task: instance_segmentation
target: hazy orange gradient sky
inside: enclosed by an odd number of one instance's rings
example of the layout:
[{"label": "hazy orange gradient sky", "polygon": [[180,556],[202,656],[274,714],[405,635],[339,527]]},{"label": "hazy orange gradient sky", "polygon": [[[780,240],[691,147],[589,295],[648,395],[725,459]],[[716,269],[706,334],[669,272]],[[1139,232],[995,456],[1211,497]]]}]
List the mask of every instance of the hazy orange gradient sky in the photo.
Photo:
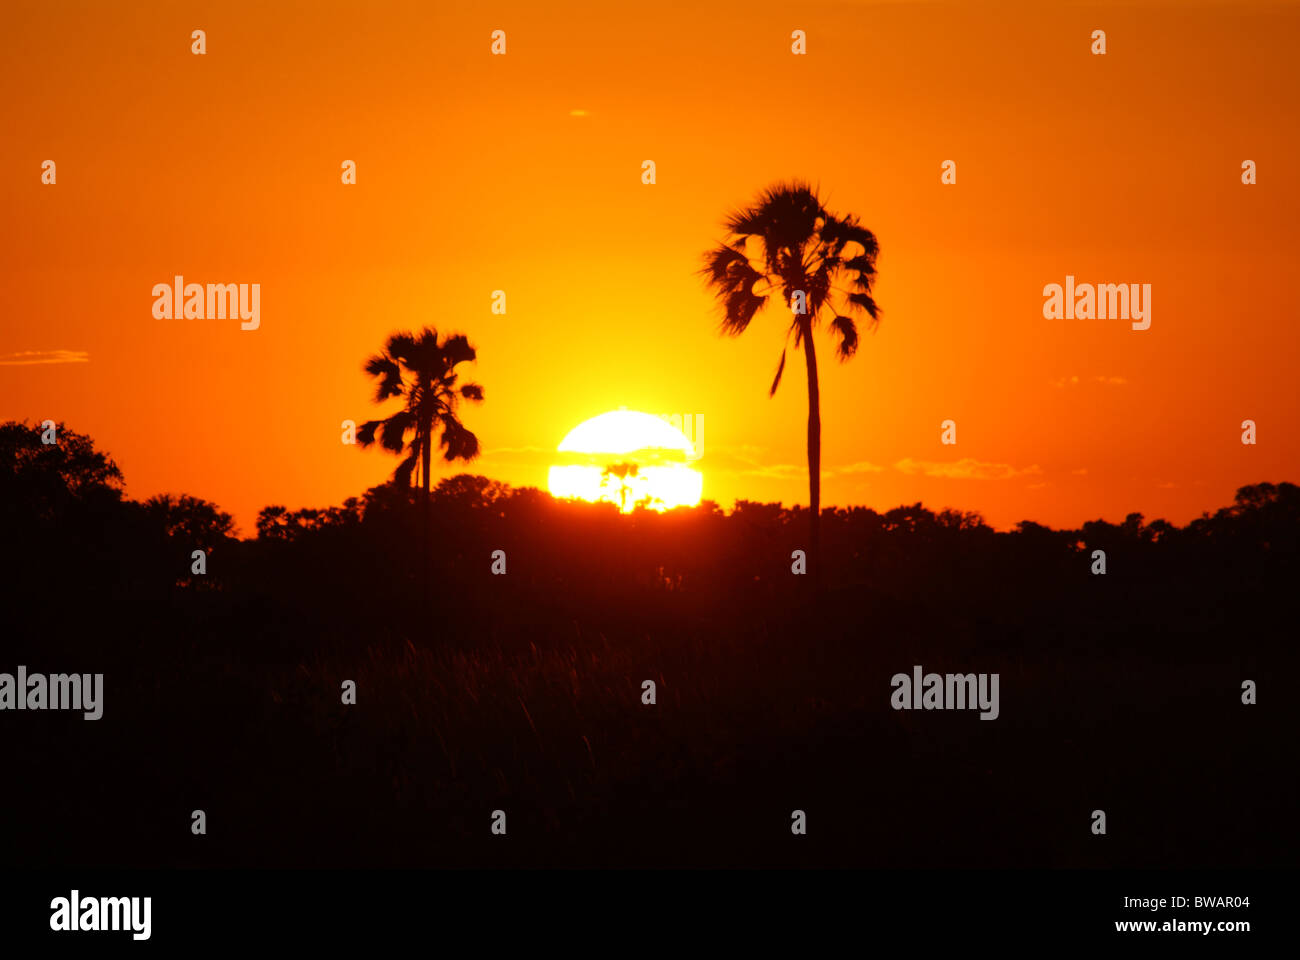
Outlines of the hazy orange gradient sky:
[{"label": "hazy orange gradient sky", "polygon": [[[464,470],[544,488],[553,449],[576,423],[614,408],[705,416],[704,495],[730,508],[736,498],[806,504],[804,368],[792,360],[775,400],[766,396],[789,318],[770,307],[739,340],[726,338],[697,271],[726,214],[774,181],[802,176],[819,184],[832,211],[856,214],[878,235],[881,326],[844,365],[821,338],[824,504],[957,506],[1004,528],[1025,517],[1058,526],[1135,511],[1180,523],[1226,503],[1243,483],[1300,479],[1300,404],[1294,379],[1300,336],[1295,299],[1300,158],[1300,10],[1283,3],[996,4],[890,3],[187,3],[9,3],[0,32],[0,205],[4,208],[0,292],[0,418],[65,421],[117,458],[132,496],[189,492],[233,512],[246,535],[263,505],[329,506],[388,478],[398,458],[341,444],[341,421],[376,415],[362,363],[394,329],[429,326],[470,335],[487,401],[463,414],[487,452]],[[197,283],[261,283],[261,329],[242,332],[237,320],[155,320],[151,287],[177,274]],[[1044,320],[1043,287],[1070,274],[1080,282],[1151,283],[1152,328],[1139,332],[1122,320]],[[957,421],[958,445],[940,444],[942,420]],[[1245,418],[1258,422],[1258,445],[1239,442]],[[1090,54],[1092,30],[1106,30],[1108,54]],[[507,55],[489,54],[494,29],[507,31]],[[191,54],[191,30],[206,30],[207,55]],[[807,32],[807,55],[791,55],[792,30]],[[357,185],[340,184],[341,162],[357,162]],[[941,162],[957,162],[957,185],[940,184]],[[57,185],[40,184],[44,160],[57,161]],[[1242,185],[1241,162],[1256,161],[1258,184]],[[643,160],[656,161],[657,184],[641,184]],[[495,289],[507,292],[507,314],[490,312]]]}]

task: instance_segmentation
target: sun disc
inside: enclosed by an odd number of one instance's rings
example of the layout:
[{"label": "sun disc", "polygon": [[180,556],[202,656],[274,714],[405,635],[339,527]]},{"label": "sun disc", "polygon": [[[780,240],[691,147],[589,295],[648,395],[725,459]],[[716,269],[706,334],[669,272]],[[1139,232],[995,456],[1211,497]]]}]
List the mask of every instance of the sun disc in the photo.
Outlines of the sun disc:
[{"label": "sun disc", "polygon": [[547,485],[552,495],[562,498],[577,498],[592,502],[612,502],[623,512],[631,512],[638,504],[662,511],[675,507],[698,505],[702,494],[702,474],[692,466],[696,458],[694,447],[686,435],[663,418],[636,411],[617,410],[584,421],[567,434],[557,448],[559,462],[550,468]]}]

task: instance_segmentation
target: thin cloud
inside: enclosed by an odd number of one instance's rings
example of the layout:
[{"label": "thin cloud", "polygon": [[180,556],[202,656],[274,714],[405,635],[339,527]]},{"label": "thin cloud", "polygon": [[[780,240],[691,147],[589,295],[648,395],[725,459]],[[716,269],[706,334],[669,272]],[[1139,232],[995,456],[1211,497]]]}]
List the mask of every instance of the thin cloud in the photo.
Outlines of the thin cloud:
[{"label": "thin cloud", "polygon": [[713,445],[704,451],[708,458],[711,470],[742,474],[762,467],[762,458],[766,451],[763,447],[745,444],[736,446],[730,445]]},{"label": "thin cloud", "polygon": [[885,468],[866,461],[862,461],[838,468],[837,473],[842,474],[875,473],[883,472]]},{"label": "thin cloud", "polygon": [[743,471],[743,475],[772,479],[789,479],[797,477],[806,476],[808,467],[789,464],[776,464]]},{"label": "thin cloud", "polygon": [[90,362],[90,354],[85,351],[55,350],[47,351],[21,351],[0,356],[0,365],[16,366],[21,365],[34,365],[80,363]]},{"label": "thin cloud", "polygon": [[895,468],[907,475],[919,474],[930,477],[949,479],[1009,479],[1020,476],[1041,475],[1042,469],[1036,464],[1019,470],[1010,464],[978,461],[972,458],[965,458],[955,461],[943,462],[919,460],[905,458],[894,464]]}]

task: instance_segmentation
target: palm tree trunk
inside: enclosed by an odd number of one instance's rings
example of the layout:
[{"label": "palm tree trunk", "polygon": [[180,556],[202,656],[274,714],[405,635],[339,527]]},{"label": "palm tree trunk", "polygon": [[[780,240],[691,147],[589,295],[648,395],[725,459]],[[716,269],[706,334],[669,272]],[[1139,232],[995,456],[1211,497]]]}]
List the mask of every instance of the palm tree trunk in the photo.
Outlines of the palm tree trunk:
[{"label": "palm tree trunk", "polygon": [[817,364],[810,317],[801,322],[801,332],[805,352],[808,386],[809,407],[807,433],[807,449],[809,476],[810,526],[809,557],[814,583],[819,585],[821,580],[820,531],[820,402]]},{"label": "palm tree trunk", "polygon": [[430,491],[431,456],[432,451],[431,438],[431,424],[422,424],[423,445],[421,456],[421,465],[422,471],[421,484],[425,497],[427,501]]},{"label": "palm tree trunk", "polygon": [[431,508],[430,481],[432,446],[432,422],[430,417],[421,426],[423,441],[421,456],[422,475],[421,480],[422,491],[421,520],[421,560],[422,574],[421,581],[426,602],[432,608]]}]

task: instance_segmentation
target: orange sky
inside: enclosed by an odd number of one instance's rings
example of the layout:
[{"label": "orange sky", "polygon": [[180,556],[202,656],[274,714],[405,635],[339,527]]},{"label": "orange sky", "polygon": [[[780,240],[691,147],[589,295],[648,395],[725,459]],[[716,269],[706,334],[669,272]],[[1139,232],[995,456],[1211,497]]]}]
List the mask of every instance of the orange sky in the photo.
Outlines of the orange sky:
[{"label": "orange sky", "polygon": [[[881,327],[844,366],[821,339],[824,502],[889,508],[905,501],[978,510],[1000,528],[1026,517],[1059,526],[1136,510],[1180,523],[1226,503],[1242,483],[1300,479],[1300,402],[1293,378],[1300,338],[1293,299],[1300,144],[1300,9],[1287,3],[970,6],[929,3],[669,4],[421,3],[29,3],[8,6],[1,35],[0,419],[63,420],[115,455],[134,497],[180,491],[216,501],[249,532],[262,505],[328,506],[387,478],[397,458],[340,444],[340,421],[375,415],[361,363],[395,329],[429,325],[470,335],[488,400],[464,413],[488,453],[467,468],[516,484],[544,485],[550,453],[574,424],[616,407],[705,415],[704,494],[729,508],[736,498],[806,502],[803,364],[792,362],[776,399],[766,398],[787,322],[773,311],[737,340],[720,337],[711,298],[695,273],[725,214],[774,180],[802,176],[820,184],[834,212],[854,212],[879,236]],[[234,320],[155,320],[151,287],[180,273],[190,281],[261,283],[261,329],[245,333]],[[1080,281],[1152,284],[1152,329],[1136,333],[1123,320],[1044,320],[1042,287],[1070,274]],[[89,362],[14,363],[33,352],[84,351]],[[940,445],[940,421],[957,421],[958,445]],[[491,30],[507,31],[507,55],[489,55]],[[1090,55],[1091,30],[1107,30],[1107,55]],[[1239,424],[1257,420],[1259,444],[1241,445]],[[791,30],[807,31],[808,55],[790,54]],[[191,30],[206,30],[208,54],[191,55]],[[957,186],[940,185],[943,160],[957,161]],[[57,186],[39,183],[43,160],[57,161]],[[344,159],[357,161],[358,185],[339,183]],[[1258,185],[1241,185],[1244,159],[1258,163]],[[507,291],[507,315],[489,312],[494,289]],[[641,184],[642,160],[657,162],[657,184]]]}]

